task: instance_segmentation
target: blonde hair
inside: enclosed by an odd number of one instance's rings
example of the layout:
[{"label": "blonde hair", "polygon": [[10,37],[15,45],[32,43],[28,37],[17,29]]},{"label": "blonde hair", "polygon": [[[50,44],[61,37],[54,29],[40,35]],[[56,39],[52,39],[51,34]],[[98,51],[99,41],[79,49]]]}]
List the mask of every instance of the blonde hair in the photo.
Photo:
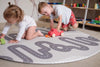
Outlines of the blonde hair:
[{"label": "blonde hair", "polygon": [[15,5],[11,5],[10,2],[8,3],[9,5],[4,12],[3,15],[5,19],[8,18],[15,18],[19,20],[16,22],[19,22],[23,20],[24,14],[24,13],[21,8]]},{"label": "blonde hair", "polygon": [[38,12],[41,13],[41,9],[48,5],[46,2],[40,2],[38,5]]}]

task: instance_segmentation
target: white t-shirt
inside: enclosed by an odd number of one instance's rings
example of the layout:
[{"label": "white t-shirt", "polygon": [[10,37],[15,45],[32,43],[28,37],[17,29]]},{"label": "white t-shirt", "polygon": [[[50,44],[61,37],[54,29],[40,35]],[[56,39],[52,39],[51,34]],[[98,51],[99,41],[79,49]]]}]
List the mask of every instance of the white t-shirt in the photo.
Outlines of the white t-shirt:
[{"label": "white t-shirt", "polygon": [[53,5],[53,8],[55,12],[55,17],[52,13],[50,16],[50,20],[51,18],[52,20],[59,17],[61,14],[62,16],[62,23],[67,24],[68,24],[70,19],[71,13],[71,9],[65,6],[61,5]]},{"label": "white t-shirt", "polygon": [[[29,16],[26,16],[26,14],[21,22],[20,21],[18,25],[19,27],[19,33],[17,35],[16,40],[20,41],[25,31],[26,30],[31,26],[37,26],[33,18]],[[8,31],[12,24],[8,23],[7,22],[2,32],[3,34],[7,34]]]}]

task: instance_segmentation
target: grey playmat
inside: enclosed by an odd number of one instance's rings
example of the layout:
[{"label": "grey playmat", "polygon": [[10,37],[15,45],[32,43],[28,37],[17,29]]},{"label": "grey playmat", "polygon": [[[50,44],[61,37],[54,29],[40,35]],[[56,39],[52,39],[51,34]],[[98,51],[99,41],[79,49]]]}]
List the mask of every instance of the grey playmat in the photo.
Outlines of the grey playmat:
[{"label": "grey playmat", "polygon": [[[32,40],[24,40],[24,38],[21,42],[13,44],[8,44],[8,43],[4,45],[0,45],[0,58],[3,59],[11,61],[26,63],[30,63],[43,64],[47,64],[64,63],[71,62],[80,60],[85,59],[94,55],[100,51],[100,40],[97,39],[87,34],[77,31],[67,31],[69,32],[64,32],[64,36],[60,36],[53,38],[38,37]],[[16,37],[16,34],[10,34],[5,37],[6,41],[7,41]],[[47,33],[49,29],[39,28],[43,33]]]}]

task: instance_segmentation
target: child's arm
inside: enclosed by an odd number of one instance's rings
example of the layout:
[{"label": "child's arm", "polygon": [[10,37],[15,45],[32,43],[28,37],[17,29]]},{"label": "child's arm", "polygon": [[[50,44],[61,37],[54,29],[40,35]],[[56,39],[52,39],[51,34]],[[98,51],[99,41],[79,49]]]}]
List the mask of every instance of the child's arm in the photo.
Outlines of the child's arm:
[{"label": "child's arm", "polygon": [[58,19],[58,24],[56,29],[59,31],[60,31],[60,29],[62,22],[62,15],[61,15],[58,17],[59,21]]},{"label": "child's arm", "polygon": [[9,43],[16,43],[20,41],[21,41],[22,35],[23,35],[25,31],[25,27],[21,26],[18,34],[15,40],[10,40]]},{"label": "child's arm", "polygon": [[25,31],[25,26],[26,28],[25,24],[21,23],[23,24],[19,24],[20,29],[19,30],[19,34],[18,32],[17,36],[15,40],[10,40],[9,43],[16,43],[20,41],[21,41],[22,35],[23,35]]},{"label": "child's arm", "polygon": [[8,31],[11,25],[10,23],[6,23],[6,25],[5,25],[1,35],[0,37],[3,38],[4,38]]},{"label": "child's arm", "polygon": [[54,27],[54,22],[51,18],[50,23],[50,29],[54,28],[53,25]]}]

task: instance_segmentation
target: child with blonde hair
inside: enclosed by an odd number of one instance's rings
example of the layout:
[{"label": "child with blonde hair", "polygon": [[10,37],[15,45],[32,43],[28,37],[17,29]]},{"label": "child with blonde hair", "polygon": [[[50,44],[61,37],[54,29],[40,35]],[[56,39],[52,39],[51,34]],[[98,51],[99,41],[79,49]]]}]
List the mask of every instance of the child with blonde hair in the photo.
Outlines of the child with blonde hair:
[{"label": "child with blonde hair", "polygon": [[39,29],[37,32],[35,31],[37,26],[33,18],[29,16],[25,15],[24,14],[24,13],[21,8],[15,5],[13,5],[9,3],[9,7],[5,10],[3,15],[4,15],[5,20],[7,20],[7,22],[2,32],[1,37],[2,38],[4,38],[7,33],[7,32],[11,26],[13,24],[17,23],[19,27],[19,34],[18,32],[17,36],[15,40],[10,40],[9,43],[16,43],[22,40],[20,39],[22,38],[26,38],[24,39],[30,40],[38,36],[43,36],[43,35],[40,31]]},{"label": "child with blonde hair", "polygon": [[38,6],[38,10],[40,14],[48,16],[50,16],[50,23],[51,21],[50,28],[52,29],[54,24],[53,20],[57,18],[58,18],[58,24],[56,29],[59,31],[60,31],[61,25],[62,27],[66,32],[68,29],[68,25],[69,27],[70,23],[75,30],[78,26],[78,22],[77,24],[74,14],[71,9],[62,5],[54,5],[52,6],[44,2],[40,2]]}]

